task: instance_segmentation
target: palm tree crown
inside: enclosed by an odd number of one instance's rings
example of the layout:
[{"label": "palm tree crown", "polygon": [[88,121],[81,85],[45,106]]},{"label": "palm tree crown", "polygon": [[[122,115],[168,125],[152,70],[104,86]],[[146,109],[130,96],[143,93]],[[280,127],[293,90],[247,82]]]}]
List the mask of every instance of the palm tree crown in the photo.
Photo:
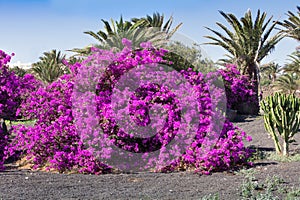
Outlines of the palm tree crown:
[{"label": "palm tree crown", "polygon": [[[218,37],[208,36],[204,36],[214,41],[205,44],[217,45],[222,47],[230,54],[226,56],[229,56],[234,63],[238,65],[241,70],[242,74],[248,74],[251,79],[257,79],[257,74],[259,70],[259,64],[263,58],[265,58],[275,46],[282,38],[282,35],[276,34],[271,37],[270,34],[275,29],[276,22],[270,23],[272,18],[272,17],[266,20],[267,15],[264,11],[261,15],[260,10],[258,10],[255,21],[252,20],[252,14],[249,9],[245,14],[245,16],[238,20],[235,15],[231,14],[227,14],[222,11],[219,11],[222,16],[224,17],[231,27],[232,31],[224,25],[218,22],[216,23],[227,35],[225,36],[221,33],[210,28],[206,27],[209,30],[214,33]],[[271,23],[269,29],[268,26]]]},{"label": "palm tree crown", "polygon": [[[126,38],[132,41],[133,48],[139,48],[140,43],[150,41],[156,47],[161,47],[165,45],[170,37],[177,31],[182,24],[181,23],[171,30],[171,27],[173,22],[173,18],[171,16],[165,24],[164,21],[164,16],[154,12],[153,17],[148,15],[143,18],[134,18],[130,21],[124,21],[121,15],[119,22],[112,19],[110,23],[102,19],[102,21],[104,24],[104,31],[101,30],[97,32],[89,31],[84,32],[97,40],[97,44],[94,46],[104,49],[112,49],[119,50],[123,49],[122,39]],[[91,46],[89,46],[83,49],[75,49],[71,50],[82,55],[86,55],[90,53]]]},{"label": "palm tree crown", "polygon": [[64,74],[69,73],[69,69],[63,64],[63,60],[64,60],[66,56],[62,55],[60,51],[53,50],[49,52],[45,52],[43,56],[39,58],[41,60],[33,64],[31,70],[36,77],[42,81],[47,84],[52,82],[56,80],[61,76]]},{"label": "palm tree crown", "polygon": [[299,51],[295,51],[295,52],[290,55],[289,54],[289,59],[290,63],[285,66],[284,69],[285,72],[293,74],[293,75],[298,77],[299,79],[300,77],[300,53]]},{"label": "palm tree crown", "polygon": [[299,41],[300,41],[300,6],[297,6],[298,12],[297,10],[297,14],[292,13],[294,12],[288,11],[287,16],[288,14],[288,19],[283,21],[284,22],[278,22],[284,29],[281,31],[287,34],[287,36],[295,39]]},{"label": "palm tree crown", "polygon": [[273,84],[277,78],[278,74],[282,71],[282,67],[277,63],[273,62],[269,63],[268,63],[261,66],[261,70],[262,74],[263,74],[269,78],[272,82]]},{"label": "palm tree crown", "polygon": [[175,28],[171,30],[171,29],[173,22],[173,18],[172,16],[168,19],[166,23],[164,23],[164,17],[163,13],[161,16],[160,14],[156,12],[155,14],[154,12],[152,17],[148,15],[146,17],[140,18],[134,18],[130,20],[136,25],[143,28],[148,27],[148,28],[152,27],[157,29],[155,30],[166,33],[166,38],[164,39],[170,39],[179,28],[181,27],[182,23],[179,23]]},{"label": "palm tree crown", "polygon": [[285,73],[276,80],[272,85],[272,87],[278,90],[278,91],[283,92],[289,94],[296,94],[296,92],[299,88],[299,85],[297,80],[296,77],[289,73]]}]

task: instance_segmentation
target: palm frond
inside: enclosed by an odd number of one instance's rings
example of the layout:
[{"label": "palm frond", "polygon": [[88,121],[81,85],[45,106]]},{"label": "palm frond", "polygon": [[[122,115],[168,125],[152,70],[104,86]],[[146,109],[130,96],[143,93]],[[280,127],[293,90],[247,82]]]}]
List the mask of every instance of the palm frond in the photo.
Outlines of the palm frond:
[{"label": "palm frond", "polygon": [[292,13],[294,12],[288,11],[288,14],[287,12],[288,19],[283,21],[284,22],[278,22],[278,24],[284,29],[281,29],[282,32],[286,34],[287,34],[287,36],[295,39],[299,41],[300,41],[300,6],[297,6],[297,14]]},{"label": "palm frond", "polygon": [[[216,23],[226,35],[216,30],[206,27],[210,31],[216,36],[204,36],[209,39],[213,41],[205,43],[206,44],[216,45],[220,46],[229,53],[231,57],[231,61],[235,61],[239,66],[238,66],[242,71],[242,73],[247,73],[256,71],[260,71],[258,69],[260,61],[264,58],[273,50],[275,46],[283,37],[278,33],[271,37],[271,34],[275,27],[277,23],[270,24],[272,17],[266,20],[266,12],[261,13],[258,9],[255,20],[252,19],[252,14],[249,9],[239,21],[236,16],[230,13],[224,13],[223,11],[219,11],[221,15],[225,18],[229,25],[228,27],[218,22]],[[257,69],[249,69],[255,66]],[[223,59],[223,61],[228,61],[228,59]]]},{"label": "palm frond", "polygon": [[70,73],[69,68],[67,68],[63,63],[64,58],[65,60],[65,55],[62,55],[60,51],[52,50],[52,51],[44,53],[44,56],[40,57],[40,61],[37,62],[32,65],[31,72],[40,80],[47,84],[52,82],[56,80],[61,76],[66,73]]}]

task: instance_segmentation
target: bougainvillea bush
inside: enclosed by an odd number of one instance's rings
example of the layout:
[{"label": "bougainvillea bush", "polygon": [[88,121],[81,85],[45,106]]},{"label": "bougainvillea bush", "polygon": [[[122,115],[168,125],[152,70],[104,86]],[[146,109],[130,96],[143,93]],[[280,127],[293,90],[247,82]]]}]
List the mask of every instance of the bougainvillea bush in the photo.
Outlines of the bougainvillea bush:
[{"label": "bougainvillea bush", "polygon": [[102,169],[102,165],[93,158],[92,154],[84,149],[79,136],[76,132],[73,124],[73,120],[71,106],[71,96],[73,84],[71,75],[65,75],[57,81],[43,88],[39,88],[36,92],[33,92],[31,97],[27,99],[25,103],[21,107],[20,111],[26,118],[33,118],[37,120],[34,127],[18,126],[14,127],[17,134],[9,149],[11,156],[16,152],[22,151],[26,155],[28,159],[33,159],[34,167],[35,168],[48,164],[48,169],[55,169],[61,172],[73,169],[77,167],[80,172],[86,172],[99,173]]},{"label": "bougainvillea bush", "polygon": [[217,71],[222,75],[224,81],[226,94],[227,98],[227,104],[228,108],[235,110],[237,110],[239,104],[244,103],[255,102],[256,100],[256,95],[257,95],[254,91],[254,82],[250,80],[247,76],[241,74],[236,65],[231,64],[227,64],[224,69],[221,69]]},{"label": "bougainvillea bush", "polygon": [[[14,120],[18,118],[17,110],[24,99],[33,91],[39,86],[39,84],[32,75],[26,75],[23,77],[19,77],[9,70],[7,65],[11,58],[12,57],[4,52],[5,51],[0,50],[0,118],[4,120]],[[3,161],[5,152],[5,148],[8,143],[8,134],[10,131],[6,131],[2,130],[2,125],[1,123],[0,132],[0,169],[3,169]]]},{"label": "bougainvillea bush", "polygon": [[211,85],[219,74],[218,72],[207,76],[191,71],[184,71],[180,74],[169,68],[164,68],[164,64],[169,61],[162,60],[166,50],[153,48],[150,43],[142,43],[140,49],[132,50],[130,41],[123,39],[124,48],[121,52],[115,53],[111,51],[92,49],[94,53],[81,63],[70,66],[72,73],[64,76],[51,84],[32,93],[18,111],[24,116],[37,119],[35,126],[31,127],[19,126],[14,128],[16,136],[9,148],[10,155],[20,152],[33,162],[35,168],[46,166],[49,169],[57,170],[61,172],[73,170],[82,173],[102,173],[112,168],[126,169],[134,167],[152,169],[158,171],[175,170],[184,167],[192,167],[201,173],[209,173],[215,171],[228,169],[238,164],[245,164],[251,152],[243,145],[243,138],[251,139],[244,133],[223,117],[223,109],[218,109],[219,103],[223,98],[222,88]]}]

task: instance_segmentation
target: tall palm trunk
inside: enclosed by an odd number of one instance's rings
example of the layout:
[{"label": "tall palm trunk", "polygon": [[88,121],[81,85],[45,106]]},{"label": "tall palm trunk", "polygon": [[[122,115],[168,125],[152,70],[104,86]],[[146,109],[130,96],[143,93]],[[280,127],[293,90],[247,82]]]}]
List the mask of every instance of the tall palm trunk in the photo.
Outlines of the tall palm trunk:
[{"label": "tall palm trunk", "polygon": [[258,115],[259,111],[259,69],[259,65],[257,62],[253,62],[244,68],[245,70],[242,74],[246,76],[248,76],[248,80],[252,82],[252,88],[253,92],[257,95],[252,95],[250,100],[248,98],[246,102],[239,102],[239,104],[237,107],[237,111],[239,114],[254,115]]},{"label": "tall palm trunk", "polygon": [[248,70],[249,80],[253,81],[253,92],[255,92],[254,99],[253,98],[249,104],[248,103],[250,113],[246,113],[244,114],[249,114],[258,115],[259,111],[259,65],[257,62],[253,62],[248,68]]}]

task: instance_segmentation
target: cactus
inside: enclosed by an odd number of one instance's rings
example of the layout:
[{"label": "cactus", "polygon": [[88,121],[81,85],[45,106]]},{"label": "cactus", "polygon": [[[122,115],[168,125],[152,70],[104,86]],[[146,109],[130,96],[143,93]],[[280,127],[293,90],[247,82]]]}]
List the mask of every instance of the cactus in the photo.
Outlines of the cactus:
[{"label": "cactus", "polygon": [[[265,128],[269,133],[274,141],[276,152],[285,156],[289,156],[289,143],[293,142],[293,136],[298,132],[300,124],[300,99],[293,95],[289,95],[277,93],[272,96],[268,96],[265,100],[261,101],[261,107],[264,112],[264,122]],[[280,137],[282,138],[283,144],[280,144]]]}]

